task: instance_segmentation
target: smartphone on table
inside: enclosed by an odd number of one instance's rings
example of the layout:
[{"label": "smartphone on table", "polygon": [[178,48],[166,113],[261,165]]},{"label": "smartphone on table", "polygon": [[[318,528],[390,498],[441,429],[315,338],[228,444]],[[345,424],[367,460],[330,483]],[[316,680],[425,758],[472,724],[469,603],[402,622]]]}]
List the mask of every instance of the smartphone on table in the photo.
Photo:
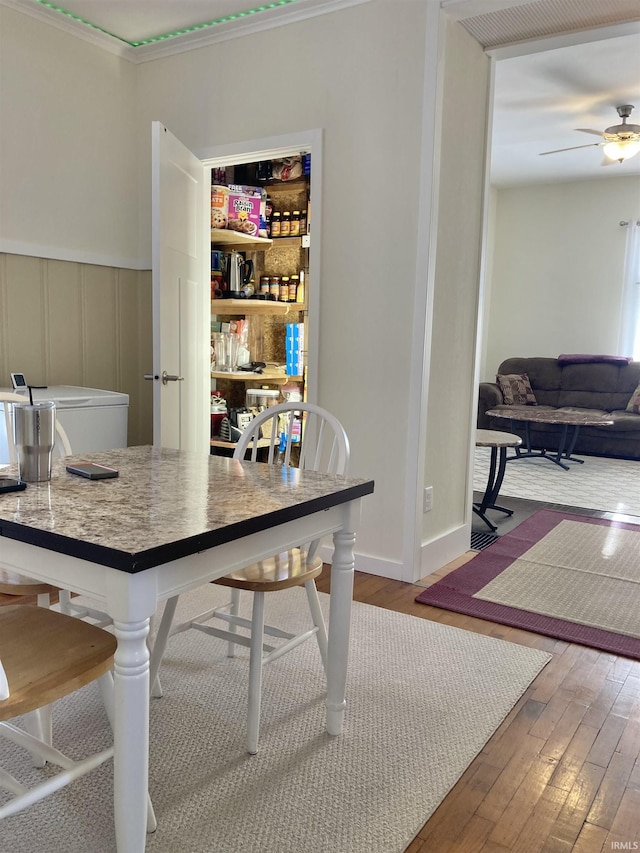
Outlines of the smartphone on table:
[{"label": "smartphone on table", "polygon": [[2,493],[25,490],[26,486],[26,482],[20,480],[15,478],[4,476],[0,476],[0,493]]},{"label": "smartphone on table", "polygon": [[66,470],[70,473],[92,480],[106,479],[118,477],[119,473],[117,469],[112,468],[95,463],[87,462],[80,462],[66,465]]}]

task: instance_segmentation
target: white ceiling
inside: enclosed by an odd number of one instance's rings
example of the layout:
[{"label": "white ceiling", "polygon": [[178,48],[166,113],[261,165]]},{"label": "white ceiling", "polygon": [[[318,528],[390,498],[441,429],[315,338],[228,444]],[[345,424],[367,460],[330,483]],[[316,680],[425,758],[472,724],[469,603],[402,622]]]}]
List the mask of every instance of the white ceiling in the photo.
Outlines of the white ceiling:
[{"label": "white ceiling", "polygon": [[[576,130],[582,128],[598,130],[621,123],[615,107],[626,103],[636,106],[628,122],[640,125],[640,34],[625,36],[566,47],[540,53],[500,60],[496,64],[492,159],[492,184],[502,186],[533,182],[551,182],[628,175],[640,175],[640,154],[622,163],[606,161],[597,137]],[[590,144],[583,149],[541,156],[539,152]]]},{"label": "white ceiling", "polygon": [[[640,175],[640,156],[604,167],[601,150],[596,146],[540,157],[542,151],[599,142],[595,136],[576,131],[578,127],[602,130],[620,121],[614,108],[620,104],[633,103],[636,108],[629,121],[640,125],[640,29],[636,26],[632,34],[608,38],[496,61],[493,138],[492,181],[497,186],[564,180],[594,179],[614,175]],[[287,23],[293,17],[319,14],[368,0],[189,0],[58,0],[66,11],[114,36],[110,41],[131,44],[147,41],[232,16],[232,20],[201,29],[202,34],[225,33],[227,38],[247,31],[248,26],[259,28]],[[513,37],[515,26],[520,37],[540,34],[532,25],[547,21],[552,8],[574,16],[562,24],[575,30],[588,25],[575,17],[582,12],[609,14],[610,18],[589,22],[599,24],[629,19],[628,0],[576,0],[444,0],[446,10],[463,10],[457,15],[472,32],[475,25],[489,26],[492,36],[503,34],[503,42]],[[96,31],[33,0],[0,0],[49,21],[84,37]],[[199,46],[197,31],[149,45],[126,49],[129,56],[152,56],[151,50]],[[538,22],[532,21],[532,10],[538,10]]]}]

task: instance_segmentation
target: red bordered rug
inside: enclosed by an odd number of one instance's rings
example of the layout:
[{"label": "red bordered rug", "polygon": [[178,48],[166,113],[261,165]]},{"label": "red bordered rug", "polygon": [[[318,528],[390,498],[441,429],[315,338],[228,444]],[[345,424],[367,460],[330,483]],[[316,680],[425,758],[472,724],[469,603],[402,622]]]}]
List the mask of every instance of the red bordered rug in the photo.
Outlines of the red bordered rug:
[{"label": "red bordered rug", "polygon": [[548,510],[540,510],[461,567],[426,589],[415,598],[418,602],[627,656],[640,659],[640,621],[634,625],[640,597],[640,525]]}]

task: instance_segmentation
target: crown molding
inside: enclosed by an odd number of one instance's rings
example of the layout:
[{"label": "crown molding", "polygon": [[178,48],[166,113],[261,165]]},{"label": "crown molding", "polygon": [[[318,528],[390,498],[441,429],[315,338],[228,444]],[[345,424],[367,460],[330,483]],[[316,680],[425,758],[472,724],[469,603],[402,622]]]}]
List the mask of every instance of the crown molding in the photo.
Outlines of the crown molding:
[{"label": "crown molding", "polygon": [[190,33],[167,40],[134,48],[132,55],[128,57],[135,63],[139,63],[167,57],[236,38],[245,36],[370,2],[372,0],[308,0],[303,6],[294,5],[274,8],[262,14],[213,26],[209,29]]},{"label": "crown molding", "polygon": [[294,4],[269,10],[263,13],[213,26],[208,29],[196,31],[149,44],[134,47],[116,37],[65,16],[39,3],[22,0],[0,0],[0,5],[39,20],[131,62],[137,64],[186,52],[213,44],[282,26],[370,2],[372,0],[308,0],[299,6]]}]

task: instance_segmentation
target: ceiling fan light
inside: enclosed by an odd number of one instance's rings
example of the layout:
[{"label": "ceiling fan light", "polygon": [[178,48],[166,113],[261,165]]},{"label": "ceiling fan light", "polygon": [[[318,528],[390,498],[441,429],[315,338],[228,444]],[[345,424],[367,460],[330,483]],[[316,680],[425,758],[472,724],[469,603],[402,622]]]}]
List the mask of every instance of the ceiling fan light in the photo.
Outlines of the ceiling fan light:
[{"label": "ceiling fan light", "polygon": [[603,152],[605,156],[612,160],[618,160],[621,162],[634,156],[640,152],[640,141],[633,140],[608,142],[603,148]]}]

